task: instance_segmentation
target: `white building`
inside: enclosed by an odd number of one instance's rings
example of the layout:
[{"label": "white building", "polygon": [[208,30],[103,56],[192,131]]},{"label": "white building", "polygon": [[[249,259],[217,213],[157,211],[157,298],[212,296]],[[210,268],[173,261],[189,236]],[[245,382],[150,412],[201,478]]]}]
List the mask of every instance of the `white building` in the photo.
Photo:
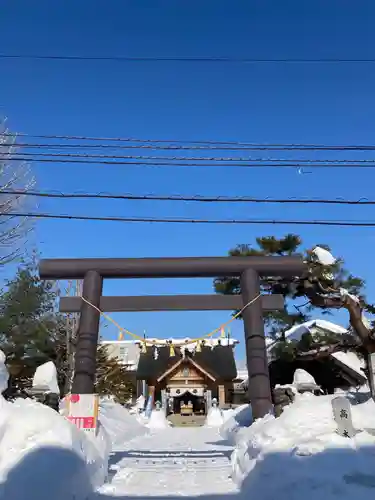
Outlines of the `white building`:
[{"label": "white building", "polygon": [[139,360],[140,354],[140,349],[138,341],[128,340],[102,340],[99,345],[106,345],[109,357],[117,358],[119,363],[126,366],[130,372],[136,372]]}]

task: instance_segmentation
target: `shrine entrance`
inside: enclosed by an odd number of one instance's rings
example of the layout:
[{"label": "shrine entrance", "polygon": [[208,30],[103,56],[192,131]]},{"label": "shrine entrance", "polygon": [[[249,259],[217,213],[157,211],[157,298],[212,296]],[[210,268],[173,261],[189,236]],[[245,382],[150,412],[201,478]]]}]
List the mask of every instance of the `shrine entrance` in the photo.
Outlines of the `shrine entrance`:
[{"label": "shrine entrance", "polygon": [[173,413],[188,416],[196,414],[203,415],[206,409],[205,400],[206,389],[217,383],[215,376],[204,368],[199,363],[199,353],[194,358],[186,356],[181,358],[174,364],[163,371],[157,379],[157,387],[165,387],[166,393],[169,400],[169,408]]},{"label": "shrine entrance", "polygon": [[[172,258],[42,259],[39,266],[40,279],[51,280],[71,280],[83,279],[82,297],[61,297],[60,302],[60,312],[80,313],[80,319],[75,352],[75,367],[72,388],[72,394],[93,394],[96,374],[96,358],[101,312],[196,310],[240,310],[244,324],[247,364],[249,379],[249,394],[254,419],[261,418],[273,410],[265,341],[263,315],[265,311],[284,310],[284,297],[280,295],[261,294],[261,277],[279,277],[292,278],[301,276],[308,270],[301,255],[293,256],[203,257]],[[134,296],[111,297],[102,296],[103,279],[124,278],[216,278],[219,277],[239,277],[241,293],[237,295],[216,295]]]},{"label": "shrine entrance", "polygon": [[187,416],[194,415],[202,415],[206,414],[206,408],[205,401],[203,396],[198,396],[187,391],[179,396],[173,396],[173,413]]}]

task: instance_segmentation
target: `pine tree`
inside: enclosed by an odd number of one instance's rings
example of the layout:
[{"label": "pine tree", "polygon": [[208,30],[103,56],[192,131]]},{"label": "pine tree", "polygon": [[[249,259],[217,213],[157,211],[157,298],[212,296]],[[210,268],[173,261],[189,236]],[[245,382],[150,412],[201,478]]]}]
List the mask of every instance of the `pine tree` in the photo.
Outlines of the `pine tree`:
[{"label": "pine tree", "polygon": [[[263,293],[269,293],[282,294],[285,298],[285,308],[281,311],[272,311],[264,314],[266,333],[275,340],[281,341],[275,347],[275,352],[277,356],[293,357],[302,350],[309,350],[313,345],[326,343],[330,344],[337,342],[338,338],[330,334],[314,340],[309,335],[305,336],[298,342],[291,342],[285,343],[284,332],[291,327],[309,320],[317,311],[317,307],[307,299],[304,288],[276,276],[272,276],[262,280],[261,289]],[[335,264],[328,266],[315,265],[312,249],[302,250],[302,240],[298,235],[288,234],[281,238],[270,236],[256,238],[256,245],[240,244],[229,251],[229,256],[244,256],[261,255],[272,256],[293,255],[299,253],[303,254],[304,258],[309,264],[309,274],[317,277],[322,284],[328,283],[332,285],[332,277],[335,289],[344,288],[351,294],[358,296],[365,305],[366,309],[371,313],[371,306],[366,303],[364,292],[365,283],[362,279],[351,274],[346,270],[342,259],[337,259]],[[215,292],[223,294],[237,294],[241,293],[239,277],[225,277],[214,279]],[[319,308],[319,314],[331,314],[331,308]],[[324,244],[317,245],[330,251],[329,246]]]},{"label": "pine tree", "polygon": [[124,365],[120,364],[116,358],[111,358],[108,354],[107,347],[104,345],[99,345],[97,352],[97,363],[96,382],[95,387],[96,393],[102,396],[107,395],[114,396],[115,401],[124,405],[135,392],[135,387],[130,378],[130,374]]},{"label": "pine tree", "polygon": [[[0,348],[6,355],[7,363],[11,376],[11,385],[6,395],[10,397],[24,393],[25,389],[29,388],[36,369],[39,365],[48,361],[53,361],[56,366],[59,378],[59,384],[62,395],[66,386],[66,378],[68,374],[67,355],[67,330],[68,325],[65,317],[58,312],[57,303],[59,292],[55,283],[41,280],[38,275],[35,262],[29,262],[20,266],[14,278],[8,281],[5,288],[0,294]],[[121,402],[125,402],[133,390],[129,378],[129,374],[124,367],[108,356],[106,349],[101,346],[98,350],[98,370],[96,386],[99,394],[113,395]]]},{"label": "pine tree", "polygon": [[22,265],[17,271],[15,277],[7,282],[5,290],[0,294],[0,349],[4,351],[11,375],[11,379],[14,390],[22,390],[30,386],[32,377],[37,366],[47,361],[54,361],[60,374],[64,373],[65,356],[64,347],[65,335],[62,318],[56,311],[56,305],[57,291],[54,283],[41,281],[37,275],[34,261]]}]

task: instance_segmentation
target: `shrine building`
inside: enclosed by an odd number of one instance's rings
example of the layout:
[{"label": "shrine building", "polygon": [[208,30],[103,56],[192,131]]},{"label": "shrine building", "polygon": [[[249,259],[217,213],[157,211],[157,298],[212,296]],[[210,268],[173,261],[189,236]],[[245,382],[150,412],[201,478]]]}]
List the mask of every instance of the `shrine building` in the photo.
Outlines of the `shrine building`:
[{"label": "shrine building", "polygon": [[207,345],[202,345],[198,350],[192,350],[183,345],[178,347],[164,346],[159,347],[149,346],[140,353],[136,376],[137,380],[142,382],[144,389],[143,394],[152,398],[154,403],[158,401],[168,405],[170,413],[182,413],[188,406],[194,414],[205,414],[212,400],[216,398],[220,407],[232,403],[233,383],[237,376],[237,371],[234,354],[234,347],[237,342],[233,339],[223,339],[223,342],[217,341]]}]

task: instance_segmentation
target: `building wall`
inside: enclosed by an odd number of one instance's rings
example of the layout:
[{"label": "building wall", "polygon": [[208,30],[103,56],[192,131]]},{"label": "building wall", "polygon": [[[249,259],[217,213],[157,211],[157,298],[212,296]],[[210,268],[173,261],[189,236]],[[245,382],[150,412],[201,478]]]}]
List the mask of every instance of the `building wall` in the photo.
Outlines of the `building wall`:
[{"label": "building wall", "polygon": [[136,344],[134,341],[124,340],[122,341],[101,341],[100,344],[106,346],[108,353],[110,357],[117,358],[120,363],[128,366],[130,371],[136,371],[138,364],[140,355],[140,351],[139,344]]}]

